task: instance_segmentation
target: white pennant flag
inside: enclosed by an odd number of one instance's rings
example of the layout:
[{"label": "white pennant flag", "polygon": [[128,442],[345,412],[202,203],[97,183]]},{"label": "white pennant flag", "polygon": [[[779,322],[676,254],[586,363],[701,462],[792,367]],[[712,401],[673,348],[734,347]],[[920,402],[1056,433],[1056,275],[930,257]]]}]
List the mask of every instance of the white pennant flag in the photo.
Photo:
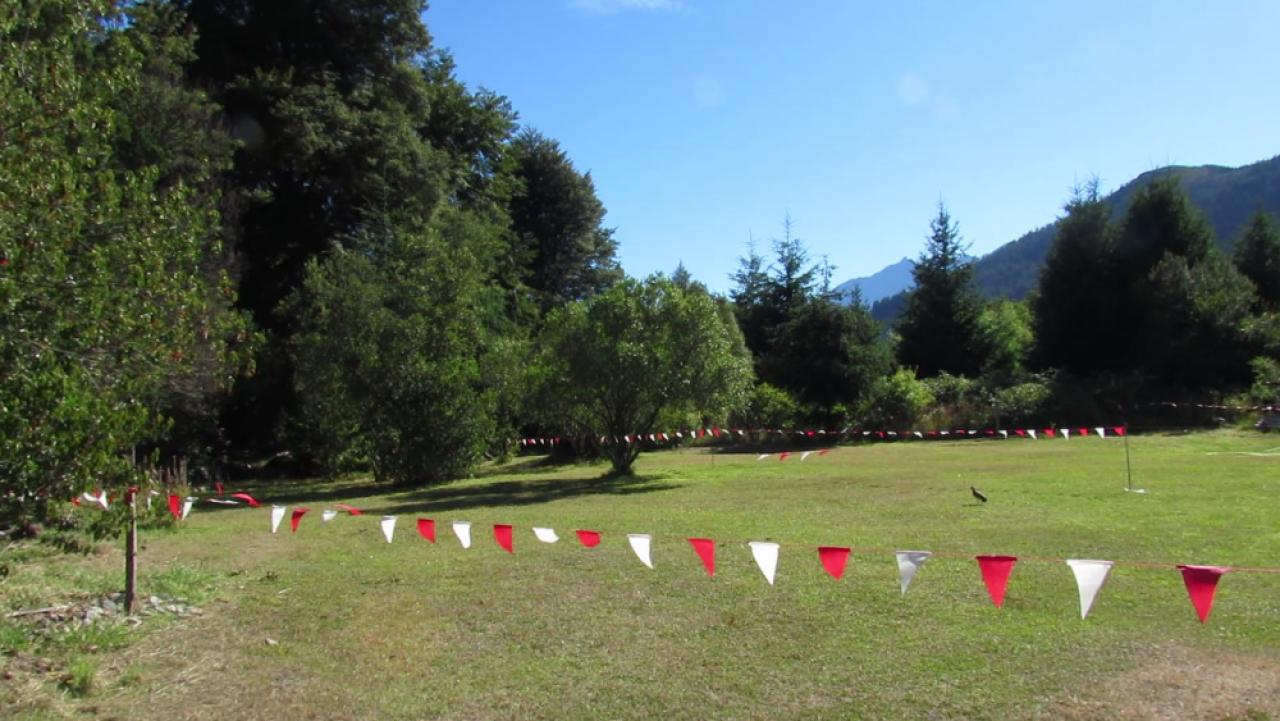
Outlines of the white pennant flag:
[{"label": "white pennant flag", "polygon": [[923,433],[919,431],[913,431],[913,435],[917,437],[918,438],[923,439],[924,437]]},{"label": "white pennant flag", "polygon": [[767,453],[766,453],[758,455],[756,460],[759,461],[769,457],[771,455]]},{"label": "white pennant flag", "polygon": [[1037,437],[1036,431],[1033,429],[1028,429],[1027,432],[1031,439],[1035,440]]},{"label": "white pennant flag", "polygon": [[762,573],[770,585],[774,584],[775,575],[778,562],[779,544],[771,542],[759,542],[753,541],[748,543],[754,558]]},{"label": "white pennant flag", "polygon": [[471,526],[470,522],[462,521],[454,521],[452,524],[452,530],[459,540],[464,549],[470,548],[471,543],[471,537],[470,530]]},{"label": "white pennant flag", "polygon": [[1068,559],[1066,563],[1071,567],[1078,586],[1081,608],[1081,619],[1086,618],[1097,595],[1107,578],[1113,562],[1101,560]]},{"label": "white pennant flag", "polygon": [[1066,428],[1064,428],[1060,430],[1062,434],[1064,439],[1069,440],[1070,434],[1070,429]]},{"label": "white pennant flag", "polygon": [[287,509],[285,506],[273,505],[271,511],[271,532],[275,535]]},{"label": "white pennant flag", "polygon": [[1100,438],[1105,438],[1105,427],[1095,427],[1095,431]]},{"label": "white pennant flag", "polygon": [[804,451],[801,456],[800,460],[803,461],[810,455],[814,452],[812,451]]},{"label": "white pennant flag", "polygon": [[181,519],[184,520],[188,517],[197,498],[195,497],[186,497],[183,503],[181,515]]},{"label": "white pennant flag", "polygon": [[548,544],[557,542],[559,539],[554,529],[541,527],[533,527],[532,530],[537,539],[540,541]]},{"label": "white pennant flag", "polygon": [[150,490],[146,500],[147,502],[147,508],[150,509],[152,508],[152,499],[161,494],[156,490]]},{"label": "white pennant flag", "polygon": [[389,544],[392,542],[396,523],[396,516],[383,516],[380,523],[383,534]]},{"label": "white pennant flag", "polygon": [[998,432],[1003,438],[1007,439],[1008,437],[1008,431],[1006,430],[999,430]]},{"label": "white pennant flag", "polygon": [[322,511],[322,522],[326,523],[330,521],[337,516],[338,512],[332,509],[326,509]]},{"label": "white pennant flag", "polygon": [[633,551],[642,563],[652,570],[654,567],[650,556],[651,540],[650,534],[627,534],[628,541]]},{"label": "white pennant flag", "polygon": [[896,551],[900,574],[900,585],[902,594],[905,594],[919,567],[931,556],[931,552],[923,551]]}]

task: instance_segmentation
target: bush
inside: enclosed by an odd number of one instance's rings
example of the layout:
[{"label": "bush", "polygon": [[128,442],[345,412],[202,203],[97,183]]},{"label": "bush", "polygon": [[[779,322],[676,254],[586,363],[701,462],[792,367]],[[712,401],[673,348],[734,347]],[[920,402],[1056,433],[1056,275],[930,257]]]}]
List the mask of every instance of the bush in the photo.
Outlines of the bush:
[{"label": "bush", "polygon": [[875,385],[863,416],[865,426],[890,429],[906,429],[914,425],[924,411],[934,400],[933,394],[927,385],[916,378],[914,370],[900,369],[891,375],[881,379]]},{"label": "bush", "polygon": [[795,424],[800,412],[799,406],[795,400],[787,391],[766,383],[761,383],[752,389],[748,397],[745,409],[731,417],[730,424],[750,428],[787,428]]},{"label": "bush", "polygon": [[994,409],[997,425],[1005,424],[1020,425],[1042,423],[1048,403],[1053,395],[1051,387],[1041,379],[1015,385],[998,391],[994,398]]}]

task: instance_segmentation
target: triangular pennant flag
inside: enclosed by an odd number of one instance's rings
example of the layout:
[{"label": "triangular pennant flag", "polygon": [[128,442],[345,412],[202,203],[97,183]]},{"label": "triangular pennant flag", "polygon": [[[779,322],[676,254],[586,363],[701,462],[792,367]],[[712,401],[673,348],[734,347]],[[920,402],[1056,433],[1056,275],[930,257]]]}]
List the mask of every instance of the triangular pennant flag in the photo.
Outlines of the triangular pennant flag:
[{"label": "triangular pennant flag", "polygon": [[846,563],[850,553],[850,549],[846,547],[833,547],[823,546],[818,548],[818,553],[822,564],[826,572],[836,580],[841,579],[845,569]]},{"label": "triangular pennant flag", "polygon": [[1053,429],[1045,429],[1043,432],[1046,438],[1054,438],[1057,432]]},{"label": "triangular pennant flag", "polygon": [[363,511],[361,509],[342,503],[336,503],[335,506],[339,509],[347,511],[351,516],[363,515]]},{"label": "triangular pennant flag", "polygon": [[1112,428],[1115,435],[1122,437],[1126,435],[1126,427],[1122,426]]},{"label": "triangular pennant flag", "polygon": [[432,543],[436,543],[435,523],[433,519],[419,518],[416,522],[417,531],[422,538]]},{"label": "triangular pennant flag", "polygon": [[912,434],[916,437],[920,439],[924,439],[924,435],[922,432],[918,431],[913,431]]},{"label": "triangular pennant flag", "polygon": [[1026,431],[1022,429],[1015,429],[1014,433],[1020,437],[1026,437]]},{"label": "triangular pennant flag", "polygon": [[217,496],[219,497],[223,496],[224,492],[224,485],[220,482],[214,482],[214,489]]},{"label": "triangular pennant flag", "polygon": [[328,509],[322,510],[322,522],[326,523],[330,521],[337,516],[337,510]]},{"label": "triangular pennant flag", "polygon": [[706,538],[691,538],[687,539],[701,560],[709,576],[713,577],[715,570],[715,545],[713,540]]},{"label": "triangular pennant flag", "polygon": [[300,522],[302,518],[309,510],[309,509],[302,507],[296,507],[291,514],[291,529],[293,533],[296,533]]},{"label": "triangular pennant flag", "polygon": [[823,456],[827,455],[830,451],[830,449],[822,449],[818,451],[818,456]]},{"label": "triangular pennant flag", "polygon": [[764,542],[752,541],[748,543],[755,560],[762,573],[770,585],[774,584],[780,545],[773,542]]},{"label": "triangular pennant flag", "polygon": [[781,452],[779,455],[779,459],[780,461],[784,461],[789,457],[790,453],[791,452]]},{"label": "triangular pennant flag", "polygon": [[251,507],[259,507],[261,504],[248,493],[235,493],[231,494],[231,498],[243,500]]},{"label": "triangular pennant flag", "polygon": [[648,534],[627,534],[628,541],[633,551],[642,563],[650,569],[654,568],[650,555],[651,547],[651,536]]},{"label": "triangular pennant flag", "polygon": [[287,508],[284,506],[273,505],[271,511],[271,531],[274,535],[277,532],[278,528],[284,517]]},{"label": "triangular pennant flag", "polygon": [[1081,619],[1086,618],[1099,591],[1105,582],[1114,562],[1101,560],[1068,559],[1066,562],[1073,572],[1078,586],[1081,609]]},{"label": "triangular pennant flag", "polygon": [[493,524],[493,531],[495,539],[499,546],[509,553],[513,554],[513,527],[509,524]]},{"label": "triangular pennant flag", "polygon": [[1201,623],[1205,623],[1212,610],[1218,579],[1231,568],[1226,567],[1190,565],[1180,565],[1176,567],[1182,572],[1184,582],[1191,601]]},{"label": "triangular pennant flag", "polygon": [[1007,430],[999,430],[998,432],[1002,437],[1003,438],[1007,439],[1009,435]]},{"label": "triangular pennant flag", "polygon": [[1036,431],[1032,429],[1028,429],[1027,433],[1030,437],[1030,438],[1034,440],[1037,439],[1037,433]]},{"label": "triangular pennant flag", "polygon": [[1064,439],[1069,440],[1071,430],[1068,428],[1062,428],[1061,432]]},{"label": "triangular pennant flag", "polygon": [[536,538],[543,543],[555,543],[560,539],[554,530],[554,529],[542,527],[533,527],[532,530]]},{"label": "triangular pennant flag", "polygon": [[772,454],[764,453],[763,454],[759,454],[756,460],[759,461],[769,457]]},{"label": "triangular pennant flag", "polygon": [[462,521],[454,521],[452,524],[452,530],[459,540],[465,550],[471,546],[470,522]]},{"label": "triangular pennant flag", "polygon": [[1105,437],[1105,429],[1102,427],[1097,427],[1094,429],[1100,438],[1101,437]]},{"label": "triangular pennant flag", "polygon": [[1012,570],[1017,561],[1017,557],[998,555],[981,555],[976,557],[982,573],[984,582],[994,605],[998,608],[1002,607],[1008,580]]},{"label": "triangular pennant flag", "polygon": [[195,497],[188,497],[184,499],[181,514],[181,519],[184,520],[188,517],[194,504],[198,499]]},{"label": "triangular pennant flag", "polygon": [[1089,434],[1089,428],[1080,428],[1077,430],[1077,434],[1082,437],[1087,437]]},{"label": "triangular pennant flag", "polygon": [[810,455],[815,451],[805,451],[803,452],[802,452],[800,460],[803,461]]},{"label": "triangular pennant flag", "polygon": [[589,530],[576,530],[575,532],[582,546],[589,548],[595,547],[600,543],[601,537],[600,532]]},{"label": "triangular pennant flag", "polygon": [[396,522],[396,516],[383,516],[380,522],[382,532],[388,543],[392,543],[393,539]]},{"label": "triangular pennant flag", "polygon": [[176,494],[168,494],[168,510],[175,519],[179,519],[181,516],[181,498]]},{"label": "triangular pennant flag", "polygon": [[896,556],[900,574],[900,585],[901,593],[905,595],[919,568],[932,554],[927,551],[897,551]]}]

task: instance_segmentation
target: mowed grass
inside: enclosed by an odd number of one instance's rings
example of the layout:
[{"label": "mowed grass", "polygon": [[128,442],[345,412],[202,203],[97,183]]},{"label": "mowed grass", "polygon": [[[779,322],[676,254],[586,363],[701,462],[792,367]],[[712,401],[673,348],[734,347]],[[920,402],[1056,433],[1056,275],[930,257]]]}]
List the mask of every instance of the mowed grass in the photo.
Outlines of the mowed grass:
[{"label": "mowed grass", "polygon": [[[203,616],[147,632],[134,645],[98,654],[101,682],[68,712],[131,719],[351,718],[366,719],[1167,718],[1280,719],[1280,574],[1236,572],[1224,576],[1210,623],[1198,623],[1177,571],[1125,562],[1280,567],[1280,438],[1235,431],[1131,438],[1133,481],[1146,495],[1126,493],[1125,448],[1121,439],[966,441],[849,446],[801,461],[692,450],[644,454],[633,478],[605,479],[602,465],[547,466],[525,459],[449,486],[409,491],[380,490],[355,480],[337,484],[285,483],[253,488],[265,501],[310,507],[298,533],[269,534],[268,509],[197,510],[178,530],[144,537],[143,568],[153,574],[178,566],[220,579]],[[1064,558],[1102,558],[1118,562],[1088,621],[1080,620],[1076,586]],[[993,609],[972,556],[981,552],[1019,555],[1003,609]],[[905,597],[899,592],[893,548],[935,551]],[[783,545],[776,587],[765,583],[744,543],[771,539]],[[824,575],[815,548],[823,544],[855,548],[843,581]],[[717,540],[717,575],[709,579],[685,539],[694,535]],[[641,566],[625,542],[625,532],[654,533],[654,571]],[[493,540],[492,523],[515,524],[515,555],[504,553]],[[367,513],[320,523],[320,511],[340,500]],[[464,551],[448,528],[453,519],[473,522],[474,546]],[[438,544],[418,539],[413,525],[418,516],[437,520]],[[603,531],[602,545],[586,550],[572,537],[575,527]],[[395,544],[384,541],[377,523],[383,513],[399,517]],[[539,544],[529,530],[534,525],[555,527],[560,543]],[[118,560],[109,556],[77,561],[101,569]],[[990,495],[989,505],[974,504],[970,484]]]}]

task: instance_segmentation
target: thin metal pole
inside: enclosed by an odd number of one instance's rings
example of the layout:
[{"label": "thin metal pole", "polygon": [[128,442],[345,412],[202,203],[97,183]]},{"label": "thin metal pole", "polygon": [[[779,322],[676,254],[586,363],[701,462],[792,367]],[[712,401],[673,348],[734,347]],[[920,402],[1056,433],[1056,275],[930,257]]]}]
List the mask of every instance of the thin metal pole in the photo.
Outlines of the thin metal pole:
[{"label": "thin metal pole", "polygon": [[126,615],[133,615],[136,595],[137,558],[138,547],[136,497],[133,491],[129,489],[126,493],[129,510],[129,520],[126,538],[126,562],[125,595],[124,602]]},{"label": "thin metal pole", "polygon": [[1126,491],[1132,491],[1132,471],[1130,458],[1129,441],[1129,436],[1127,424],[1121,427],[1124,429],[1124,444],[1126,460],[1127,481],[1126,486]]}]

